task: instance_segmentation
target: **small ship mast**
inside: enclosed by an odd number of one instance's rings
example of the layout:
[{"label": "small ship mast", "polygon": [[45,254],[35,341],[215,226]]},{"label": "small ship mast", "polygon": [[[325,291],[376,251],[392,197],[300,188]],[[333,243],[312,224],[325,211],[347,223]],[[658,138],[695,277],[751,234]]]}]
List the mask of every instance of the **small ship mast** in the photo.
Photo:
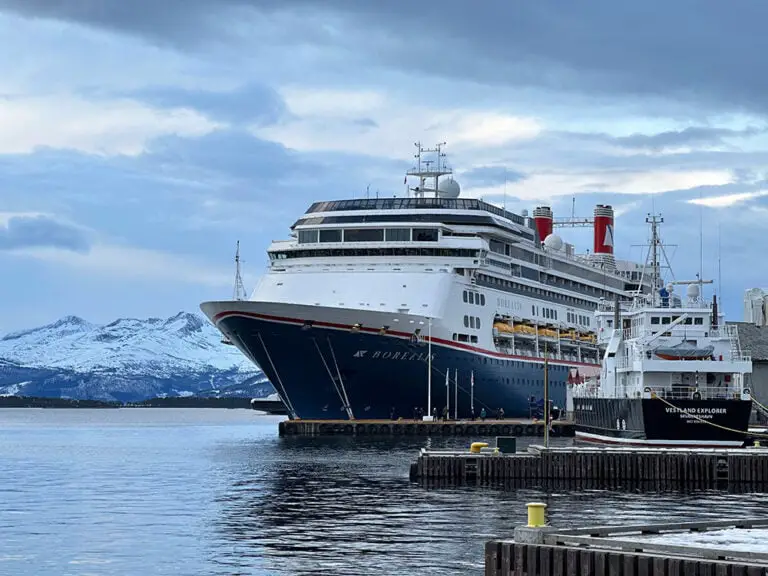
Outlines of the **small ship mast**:
[{"label": "small ship mast", "polygon": [[[235,257],[236,270],[235,275],[233,293],[233,300],[237,301],[246,300],[247,296],[241,274],[239,241],[238,239]],[[233,345],[232,341],[225,335],[221,340],[221,343],[228,345]]]},{"label": "small ship mast", "polygon": [[[424,198],[426,192],[433,192],[435,198],[440,197],[439,180],[440,176],[449,176],[453,173],[451,168],[447,164],[446,155],[442,150],[446,142],[439,143],[433,148],[424,148],[420,142],[414,142],[418,152],[414,155],[417,161],[416,166],[407,172],[405,176],[413,176],[419,178],[419,185],[415,188],[411,189],[417,197]],[[421,157],[426,153],[436,153],[436,160],[426,160]],[[432,188],[427,187],[426,180],[431,178],[433,182]],[[433,169],[432,164],[437,164]]]}]

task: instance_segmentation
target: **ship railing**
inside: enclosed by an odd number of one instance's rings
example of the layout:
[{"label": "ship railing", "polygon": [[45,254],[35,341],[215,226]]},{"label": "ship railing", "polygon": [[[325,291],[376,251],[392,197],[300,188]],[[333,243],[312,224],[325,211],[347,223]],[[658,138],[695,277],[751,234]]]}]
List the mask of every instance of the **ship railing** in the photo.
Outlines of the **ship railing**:
[{"label": "ship railing", "polygon": [[709,385],[678,385],[647,387],[644,390],[646,397],[650,392],[664,399],[672,401],[677,400],[689,400],[693,399],[710,400],[738,400],[742,398],[742,395],[748,393],[743,388],[739,379],[734,379],[729,383],[725,383],[721,386]]},{"label": "ship railing", "polygon": [[[647,346],[637,345],[626,349],[625,355],[617,356],[617,368],[626,368],[631,367],[633,362],[648,360],[658,360],[653,353],[654,348]],[[751,362],[752,360],[750,353],[736,350],[730,350],[724,353],[715,352],[712,356],[701,359],[682,359],[679,361],[691,362],[695,361],[712,362]]]}]

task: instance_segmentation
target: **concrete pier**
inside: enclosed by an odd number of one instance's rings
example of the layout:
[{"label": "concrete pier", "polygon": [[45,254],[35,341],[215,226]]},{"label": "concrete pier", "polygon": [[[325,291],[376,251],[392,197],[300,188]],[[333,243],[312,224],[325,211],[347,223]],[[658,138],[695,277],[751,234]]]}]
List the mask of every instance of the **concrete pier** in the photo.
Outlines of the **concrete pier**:
[{"label": "concrete pier", "polygon": [[411,465],[410,479],[423,481],[444,480],[455,482],[501,482],[511,487],[546,486],[569,488],[649,489],[748,489],[758,491],[768,491],[768,449],[745,448],[739,449],[694,449],[545,447],[533,444],[524,452],[508,454],[487,449],[477,453],[466,451],[433,451],[422,449],[416,462]]},{"label": "concrete pier", "polygon": [[[395,420],[286,420],[279,423],[279,436],[319,436],[336,435],[359,436],[469,436],[473,437],[512,436],[544,436],[544,421],[520,419],[489,420],[427,421],[402,419]],[[574,433],[573,422],[565,420],[557,420],[552,423],[552,436],[561,436],[572,437]]]},{"label": "concrete pier", "polygon": [[637,576],[643,575],[664,576],[755,576],[768,574],[768,554],[728,549],[721,545],[714,547],[676,546],[647,539],[648,535],[677,535],[694,532],[698,533],[735,528],[743,529],[768,528],[768,519],[737,520],[599,527],[560,530],[545,526],[528,526],[515,529],[515,540],[498,540],[487,542],[485,549],[485,576],[599,576],[608,575]]}]

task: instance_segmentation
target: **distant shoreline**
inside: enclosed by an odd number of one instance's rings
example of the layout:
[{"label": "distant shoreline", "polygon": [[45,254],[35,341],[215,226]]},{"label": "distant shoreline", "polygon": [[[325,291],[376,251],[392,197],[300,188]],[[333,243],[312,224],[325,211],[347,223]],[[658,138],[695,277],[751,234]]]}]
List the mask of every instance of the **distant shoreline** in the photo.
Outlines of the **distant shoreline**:
[{"label": "distant shoreline", "polygon": [[208,408],[251,409],[250,398],[242,397],[216,398],[190,397],[156,398],[135,402],[111,402],[96,400],[84,400],[56,398],[13,396],[0,396],[0,408],[135,408],[153,407],[176,408]]}]

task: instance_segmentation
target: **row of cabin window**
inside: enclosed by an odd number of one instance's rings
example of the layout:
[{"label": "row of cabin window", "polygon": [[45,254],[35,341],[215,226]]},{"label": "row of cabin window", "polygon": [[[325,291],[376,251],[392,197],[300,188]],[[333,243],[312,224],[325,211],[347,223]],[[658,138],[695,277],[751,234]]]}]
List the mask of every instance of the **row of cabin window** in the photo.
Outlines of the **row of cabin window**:
[{"label": "row of cabin window", "polygon": [[531,287],[527,285],[521,284],[493,276],[479,274],[478,280],[483,281],[487,284],[501,286],[504,291],[522,294],[525,295],[534,294],[538,297],[542,297],[552,301],[559,301],[566,305],[571,304],[591,309],[595,309],[598,304],[569,295],[553,292],[540,288]]},{"label": "row of cabin window", "polygon": [[463,319],[464,321],[464,326],[468,328],[479,329],[481,328],[481,323],[480,318],[472,316],[465,315]]},{"label": "row of cabin window", "polygon": [[570,323],[575,323],[586,326],[590,326],[591,320],[589,316],[572,313],[568,311],[567,316],[567,321]]},{"label": "row of cabin window", "polygon": [[478,343],[478,336],[459,333],[453,333],[453,340],[456,341],[463,342]]},{"label": "row of cabin window", "polygon": [[481,306],[485,306],[485,295],[465,290],[463,293],[463,302],[472,304],[476,304]]},{"label": "row of cabin window", "polygon": [[532,305],[532,314],[535,316],[541,315],[545,318],[550,319],[557,320],[557,310],[553,309],[545,308],[541,308],[539,315],[539,307]]},{"label": "row of cabin window", "polygon": [[[663,325],[669,324],[679,318],[679,316],[666,317],[657,317],[653,316],[655,317],[651,317],[651,324],[654,325],[662,324]],[[703,317],[687,317],[683,322],[684,325],[703,325]]]},{"label": "row of cabin window", "polygon": [[[489,243],[490,251],[499,254],[536,264],[578,277],[602,284],[607,284],[618,289],[624,289],[624,281],[614,276],[593,270],[585,269],[574,264],[559,261],[528,250],[521,246],[514,246],[490,238]],[[553,275],[542,274],[541,282],[565,287],[572,286],[583,292],[588,292],[604,297],[605,293],[601,289],[579,282]],[[515,263],[511,264],[489,259],[489,263],[498,267],[511,270],[512,275],[522,276],[519,264]]]},{"label": "row of cabin window", "polygon": [[343,229],[320,229],[298,230],[298,240],[299,244],[312,243],[367,242],[391,241],[396,242],[437,242],[439,238],[439,231],[435,228],[347,228]]},{"label": "row of cabin window", "polygon": [[279,260],[291,258],[314,258],[337,257],[364,257],[415,256],[429,256],[471,258],[478,258],[478,251],[467,249],[441,248],[426,248],[422,247],[408,248],[345,248],[327,249],[315,248],[296,250],[290,250],[269,252],[270,260]]}]

